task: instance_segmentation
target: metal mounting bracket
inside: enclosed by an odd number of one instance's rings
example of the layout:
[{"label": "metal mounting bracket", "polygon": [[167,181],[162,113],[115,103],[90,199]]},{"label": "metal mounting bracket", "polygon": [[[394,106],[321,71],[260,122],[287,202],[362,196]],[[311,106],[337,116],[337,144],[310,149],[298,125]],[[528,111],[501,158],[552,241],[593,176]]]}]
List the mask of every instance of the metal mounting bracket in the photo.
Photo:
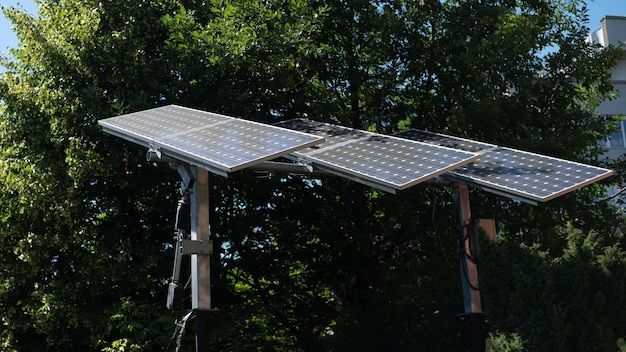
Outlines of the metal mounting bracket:
[{"label": "metal mounting bracket", "polygon": [[160,147],[157,146],[151,143],[150,143],[147,150],[146,157],[147,161],[150,161],[154,159],[161,159],[162,157],[162,153]]},{"label": "metal mounting bracket", "polygon": [[200,255],[213,255],[213,240],[199,240],[181,239],[181,255],[189,255],[193,254]]},{"label": "metal mounting bracket", "polygon": [[191,166],[187,163],[181,163],[177,165],[177,169],[182,181],[181,189],[184,191],[188,191],[193,188],[194,184],[195,178],[191,170]]}]

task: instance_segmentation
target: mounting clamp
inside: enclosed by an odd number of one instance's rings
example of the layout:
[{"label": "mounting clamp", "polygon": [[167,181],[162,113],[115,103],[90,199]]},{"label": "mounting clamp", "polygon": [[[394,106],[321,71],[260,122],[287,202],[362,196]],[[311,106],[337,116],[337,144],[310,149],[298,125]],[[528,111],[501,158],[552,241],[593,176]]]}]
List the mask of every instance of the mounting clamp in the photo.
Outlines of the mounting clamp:
[{"label": "mounting clamp", "polygon": [[163,154],[160,147],[159,147],[154,144],[150,143],[148,147],[148,149],[146,153],[146,160],[150,162],[161,162],[170,163],[170,164],[175,162],[175,160],[171,157],[164,155]]},{"label": "mounting clamp", "polygon": [[161,149],[157,146],[151,143],[150,142],[146,155],[146,160],[149,161],[161,159],[162,155]]},{"label": "mounting clamp", "polygon": [[189,255],[193,254],[200,255],[213,255],[213,240],[199,240],[181,239],[181,255]]}]

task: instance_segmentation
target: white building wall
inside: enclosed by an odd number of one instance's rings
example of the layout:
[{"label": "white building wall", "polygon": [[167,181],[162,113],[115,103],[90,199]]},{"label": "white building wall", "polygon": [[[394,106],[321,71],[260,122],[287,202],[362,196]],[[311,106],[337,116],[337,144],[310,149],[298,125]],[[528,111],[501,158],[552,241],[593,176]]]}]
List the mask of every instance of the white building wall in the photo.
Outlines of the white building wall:
[{"label": "white building wall", "polygon": [[626,41],[626,16],[609,16],[607,15],[600,20],[601,26],[590,34],[588,40],[593,43],[599,44],[607,48],[610,45],[617,46]]},{"label": "white building wall", "polygon": [[[611,45],[617,47],[626,42],[626,16],[606,16],[601,19],[601,27],[590,34],[589,41],[599,44],[604,47]],[[611,101],[605,101],[597,108],[598,114],[609,115],[624,115],[626,118],[626,60],[623,60],[609,71],[614,88],[618,91],[619,97]],[[626,153],[626,121],[622,120],[620,124],[620,130],[616,133],[607,141],[608,153],[608,157],[613,158],[619,157]]]}]

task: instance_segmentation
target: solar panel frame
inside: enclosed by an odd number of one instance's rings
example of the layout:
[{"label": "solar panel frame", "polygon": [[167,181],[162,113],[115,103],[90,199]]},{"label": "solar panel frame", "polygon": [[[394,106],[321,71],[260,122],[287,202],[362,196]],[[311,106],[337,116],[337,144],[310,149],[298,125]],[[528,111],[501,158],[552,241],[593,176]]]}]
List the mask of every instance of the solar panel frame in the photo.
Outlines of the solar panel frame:
[{"label": "solar panel frame", "polygon": [[325,137],[325,143],[290,153],[291,159],[312,164],[314,169],[322,170],[348,179],[393,193],[432,179],[448,171],[476,160],[480,156],[477,154],[408,140],[392,136],[379,134],[311,120],[295,119],[280,122],[275,125]]},{"label": "solar panel frame", "polygon": [[468,184],[490,192],[516,199],[528,201],[532,203],[548,201],[613,175],[612,170],[557,158],[452,136],[413,129],[408,131],[397,134],[398,137],[464,150],[469,150],[482,153],[481,159],[457,169],[449,171],[445,176],[452,181]]},{"label": "solar panel frame", "polygon": [[212,172],[225,176],[231,173],[265,161],[274,159],[301,148],[305,148],[324,142],[323,138],[318,136],[214,113],[173,105],[161,107],[127,114],[98,121],[105,132],[140,145],[159,148],[163,154],[185,162],[205,168]]}]

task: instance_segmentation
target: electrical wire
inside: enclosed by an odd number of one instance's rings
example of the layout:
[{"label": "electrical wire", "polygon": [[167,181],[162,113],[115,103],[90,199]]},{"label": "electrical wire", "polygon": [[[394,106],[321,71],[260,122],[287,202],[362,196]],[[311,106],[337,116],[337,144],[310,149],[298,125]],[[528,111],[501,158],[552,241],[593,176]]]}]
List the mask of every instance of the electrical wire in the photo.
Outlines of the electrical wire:
[{"label": "electrical wire", "polygon": [[470,288],[471,289],[476,291],[480,291],[479,287],[470,282],[469,275],[467,268],[467,266],[463,264],[464,257],[463,252],[459,252],[459,264],[462,269],[461,270],[463,278],[467,284]]},{"label": "electrical wire", "polygon": [[[477,250],[476,251],[477,244],[475,239],[474,226],[475,220],[470,219],[469,223],[458,226],[460,215],[458,211],[458,205],[455,199],[449,191],[448,193],[452,199],[452,203],[456,205],[453,207],[454,219],[457,224],[456,228],[457,232],[457,245],[459,264],[462,278],[471,290],[480,291],[479,287],[475,285],[470,281],[468,269],[467,265],[463,261],[467,259],[478,266],[479,260]],[[469,248],[465,247],[466,242]]]},{"label": "electrical wire", "polygon": [[173,335],[171,336],[170,341],[166,349],[167,352],[175,339],[176,345],[175,352],[179,351],[182,345],[182,339],[184,335],[187,323],[189,319],[195,317],[193,310],[188,310],[185,314],[180,320],[176,319],[174,323],[175,326]]},{"label": "electrical wire", "polygon": [[575,215],[575,219],[577,219],[584,215],[593,209],[595,209],[600,205],[608,202],[622,194],[622,193],[626,191],[626,186],[618,190],[614,193],[603,198],[599,199],[590,205],[586,207],[581,210]]},{"label": "electrical wire", "polygon": [[611,195],[608,196],[601,199],[596,202],[596,205],[600,203],[608,201],[616,197],[625,191],[626,191],[626,186],[624,187],[623,187]]},{"label": "electrical wire", "polygon": [[[476,235],[474,226],[475,222],[470,220],[470,224],[464,225],[464,229],[466,232],[466,234],[461,233],[460,235],[463,239],[462,243],[464,244],[467,243],[469,248],[465,248],[463,247],[464,252],[465,252],[467,257],[475,264],[480,264],[479,254],[477,249],[478,247]],[[468,250],[469,249],[469,254]]]},{"label": "electrical wire", "polygon": [[183,289],[186,290],[189,286],[191,282],[192,277],[191,274],[188,278],[188,279]]}]

